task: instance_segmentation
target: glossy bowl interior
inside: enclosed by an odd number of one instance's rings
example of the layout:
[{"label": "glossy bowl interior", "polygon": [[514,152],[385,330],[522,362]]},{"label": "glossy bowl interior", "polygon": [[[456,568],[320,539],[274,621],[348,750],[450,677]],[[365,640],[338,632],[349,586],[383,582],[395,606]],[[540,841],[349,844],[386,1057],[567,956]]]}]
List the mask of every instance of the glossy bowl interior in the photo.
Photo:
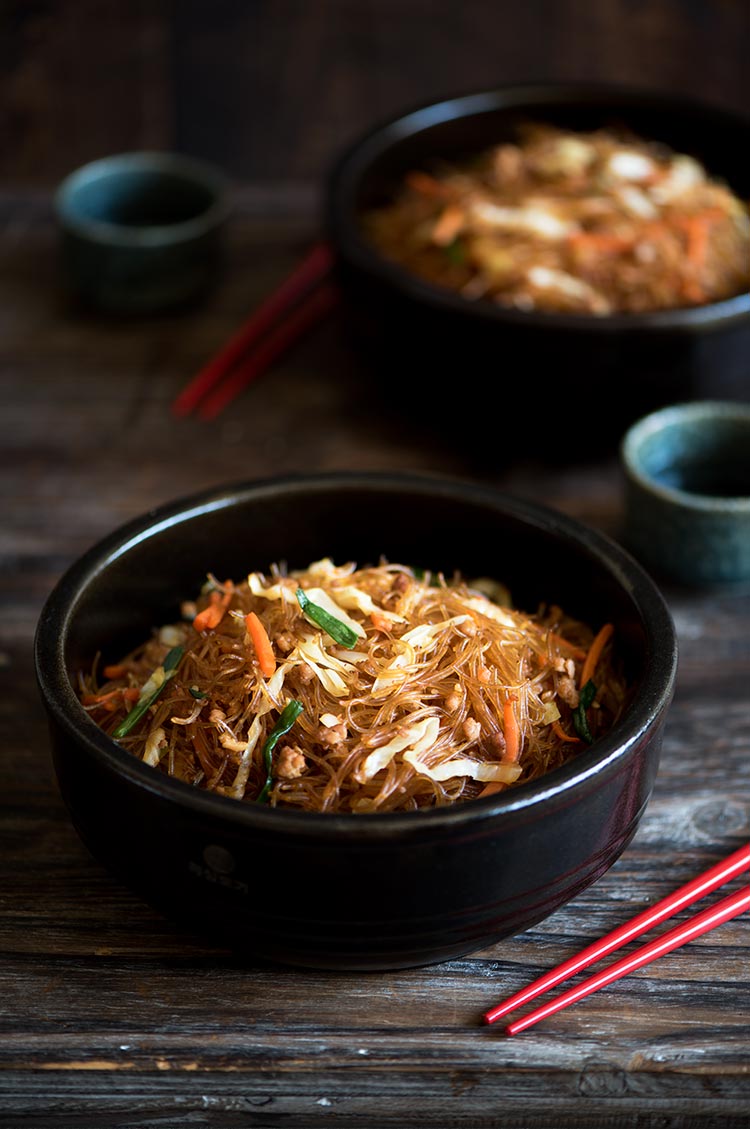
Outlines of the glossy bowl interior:
[{"label": "glossy bowl interior", "polygon": [[[617,543],[555,511],[541,508],[481,485],[433,475],[337,472],[236,484],[162,507],[112,533],[70,568],[49,596],[37,628],[35,651],[40,692],[49,717],[54,762],[62,794],[82,839],[102,864],[161,911],[244,953],[294,965],[371,970],[429,964],[477,950],[540,921],[596,880],[613,864],[633,836],[651,793],[676,672],[676,639],[669,611],[656,585]],[[482,800],[431,811],[375,815],[328,815],[279,811],[203,792],[167,778],[139,762],[104,734],[79,705],[73,687],[76,670],[87,669],[97,651],[109,662],[177,613],[181,599],[193,597],[209,571],[237,578],[279,560],[300,568],[323,555],[360,564],[387,559],[471,575],[493,575],[509,584],[517,606],[531,610],[548,600],[589,621],[611,619],[637,693],[627,715],[612,733],[564,767],[534,783]]]},{"label": "glossy bowl interior", "polygon": [[[750,170],[745,158],[750,142],[750,118],[682,95],[612,85],[566,82],[516,85],[466,94],[421,106],[373,127],[350,145],[331,169],[326,200],[327,230],[336,255],[353,338],[373,376],[376,393],[386,371],[389,400],[457,440],[469,430],[473,449],[481,445],[491,463],[523,450],[534,457],[576,460],[614,449],[625,428],[643,414],[669,402],[703,396],[740,400],[750,397],[746,358],[750,340],[750,293],[711,305],[645,314],[593,316],[507,309],[487,300],[471,300],[421,280],[384,258],[362,232],[362,213],[389,201],[407,171],[430,166],[436,159],[461,160],[492,145],[517,139],[518,125],[531,119],[577,130],[623,126],[702,160],[711,174],[723,178],[743,200],[750,197]],[[445,402],[466,395],[466,426],[459,429]],[[514,411],[523,425],[503,428],[503,418]],[[434,394],[443,381],[446,395]]]}]

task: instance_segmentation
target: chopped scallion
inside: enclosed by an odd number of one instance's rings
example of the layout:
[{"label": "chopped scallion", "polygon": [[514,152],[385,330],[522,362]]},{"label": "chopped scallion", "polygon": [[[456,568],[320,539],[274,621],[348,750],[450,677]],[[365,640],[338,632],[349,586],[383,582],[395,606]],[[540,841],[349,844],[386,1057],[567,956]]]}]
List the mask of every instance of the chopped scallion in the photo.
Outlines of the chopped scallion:
[{"label": "chopped scallion", "polygon": [[266,771],[266,780],[256,802],[262,803],[267,801],[272,785],[273,751],[279,739],[291,729],[304,708],[300,701],[292,699],[288,703],[280,715],[276,724],[266,741],[263,748],[263,760]]},{"label": "chopped scallion", "polygon": [[448,259],[455,265],[462,265],[466,260],[466,251],[463,243],[458,239],[454,239],[451,243],[447,244],[443,249]]},{"label": "chopped scallion", "polygon": [[113,731],[113,738],[118,739],[128,734],[136,725],[159,696],[167,683],[175,674],[184,653],[184,647],[176,646],[169,651],[161,665],[153,673],[141,689],[140,695],[134,707]]},{"label": "chopped scallion", "polygon": [[586,711],[593,701],[596,695],[597,688],[593,680],[588,680],[580,692],[579,697],[579,704],[572,714],[575,729],[579,736],[589,744],[593,743],[593,738],[589,726]]},{"label": "chopped scallion", "polygon": [[314,602],[310,600],[302,588],[297,588],[296,597],[300,607],[307,618],[326,632],[334,641],[351,650],[358,642],[358,636],[351,628]]}]

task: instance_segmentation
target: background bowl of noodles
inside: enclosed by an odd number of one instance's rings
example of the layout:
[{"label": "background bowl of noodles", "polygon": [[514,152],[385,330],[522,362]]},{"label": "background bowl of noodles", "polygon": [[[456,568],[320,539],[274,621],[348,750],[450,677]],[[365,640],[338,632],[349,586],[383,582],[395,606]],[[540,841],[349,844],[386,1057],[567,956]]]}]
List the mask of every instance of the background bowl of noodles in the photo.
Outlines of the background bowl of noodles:
[{"label": "background bowl of noodles", "polygon": [[[63,798],[83,842],[114,875],[165,914],[244,952],[291,965],[374,970],[430,964],[471,952],[530,927],[581,892],[613,864],[633,837],[652,791],[676,672],[676,638],[670,614],[655,583],[617,543],[563,515],[477,484],[433,475],[335,472],[230,485],[163,506],[116,530],[70,567],[50,595],[38,623],[35,647],[37,679],[49,722],[54,763]],[[98,656],[110,664],[174,618],[211,575],[238,578],[278,561],[300,570],[323,558],[344,562],[398,561],[471,577],[493,577],[507,587],[515,607],[532,611],[542,604],[558,606],[587,624],[612,623],[612,639],[629,691],[626,705],[613,727],[591,744],[581,742],[567,762],[531,780],[492,794],[410,810],[306,812],[216,793],[171,777],[135,756],[105,731],[83,705],[76,682]]]},{"label": "background bowl of noodles", "polygon": [[[330,171],[325,207],[328,235],[335,251],[351,336],[374,380],[374,396],[387,370],[399,395],[387,401],[431,429],[443,427],[454,443],[466,436],[472,450],[495,463],[531,449],[535,458],[575,461],[613,451],[626,426],[648,411],[672,401],[706,397],[745,400],[748,396],[746,356],[750,341],[749,255],[746,246],[740,252],[740,277],[728,285],[696,290],[690,260],[706,251],[706,226],[675,228],[668,239],[621,239],[595,211],[613,185],[581,188],[590,211],[571,222],[566,210],[548,214],[547,181],[538,178],[531,208],[496,207],[491,196],[472,201],[470,239],[460,225],[466,218],[466,181],[487,176],[487,165],[476,158],[493,150],[492,190],[503,192],[507,160],[529,126],[543,126],[578,137],[599,131],[660,146],[681,157],[670,183],[672,191],[695,172],[695,162],[736,196],[746,230],[750,177],[745,156],[750,138],[750,118],[682,95],[604,84],[565,82],[515,85],[456,96],[415,108],[377,125],[350,144]],[[574,293],[581,280],[566,275],[571,294],[556,308],[528,304],[528,293],[513,291],[518,282],[503,225],[524,220],[538,239],[523,266],[523,276],[560,297],[558,263],[548,257],[569,240],[579,264],[594,263],[588,281],[598,286],[598,267],[633,277],[628,309],[594,302],[593,311],[581,309]],[[617,189],[632,216],[653,234],[659,222],[656,198],[638,157],[629,152],[616,158]],[[666,270],[661,248],[668,247],[676,277],[673,302],[659,287],[649,287],[662,309],[642,301],[643,282]],[[444,402],[460,388],[471,388],[483,411],[466,410],[471,424],[458,430]],[[446,188],[446,173],[461,171],[458,224],[454,197],[427,199]],[[574,161],[580,148],[566,139],[559,151]],[[509,412],[522,419],[524,426],[503,427]],[[713,223],[711,206],[700,217]]]}]

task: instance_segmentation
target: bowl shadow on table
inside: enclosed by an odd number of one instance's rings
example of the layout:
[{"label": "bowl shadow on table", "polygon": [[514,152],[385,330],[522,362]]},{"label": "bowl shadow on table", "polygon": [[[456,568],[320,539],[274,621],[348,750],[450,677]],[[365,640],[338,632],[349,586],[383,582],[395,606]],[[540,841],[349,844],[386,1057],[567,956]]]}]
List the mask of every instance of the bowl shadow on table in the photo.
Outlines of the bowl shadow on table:
[{"label": "bowl shadow on table", "polygon": [[719,335],[648,334],[650,341],[636,332],[592,334],[579,354],[561,329],[540,330],[531,340],[526,326],[484,324],[460,325],[419,306],[363,291],[361,282],[346,278],[341,329],[358,362],[362,395],[401,428],[406,424],[417,441],[441,445],[460,455],[480,473],[507,469],[521,459],[549,466],[580,465],[614,457],[627,428],[649,412],[678,401],[709,398],[746,403],[750,397],[747,360],[750,348],[750,334],[744,326]]}]

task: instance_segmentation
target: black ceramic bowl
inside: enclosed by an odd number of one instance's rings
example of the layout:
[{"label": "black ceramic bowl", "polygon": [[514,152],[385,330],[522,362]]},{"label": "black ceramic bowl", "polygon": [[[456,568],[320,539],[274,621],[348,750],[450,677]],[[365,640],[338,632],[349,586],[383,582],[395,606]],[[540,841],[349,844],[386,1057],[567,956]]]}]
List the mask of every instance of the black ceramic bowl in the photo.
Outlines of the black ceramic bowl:
[{"label": "black ceramic bowl", "polygon": [[[339,472],[252,482],[215,490],[157,509],[121,528],[88,551],[59,581],[40,616],[35,645],[38,682],[50,723],[54,761],[62,794],[84,843],[115,875],[167,915],[250,954],[293,965],[374,970],[429,964],[480,949],[541,920],[604,874],[631,840],[652,791],[676,669],[676,637],[668,609],[652,580],[618,544],[558,513],[504,495],[486,486],[425,475]],[[80,706],[72,685],[77,669],[88,669],[97,650],[109,662],[178,612],[180,601],[195,594],[209,570],[237,578],[280,559],[297,568],[328,554],[338,561],[376,562],[382,553],[391,559],[500,578],[510,585],[517,606],[534,611],[541,600],[555,601],[581,619],[612,620],[636,690],[634,702],[616,729],[565,767],[516,790],[447,808],[402,814],[328,815],[275,810],[210,794],[172,780],[135,759],[101,731]]]},{"label": "black ceramic bowl", "polygon": [[651,313],[600,317],[503,308],[488,300],[472,300],[421,280],[384,258],[362,233],[362,212],[388,202],[407,170],[428,167],[437,159],[460,160],[497,143],[517,139],[518,124],[532,120],[580,130],[621,126],[695,156],[746,200],[750,195],[750,118],[679,95],[602,84],[550,83],[518,85],[469,94],[426,105],[380,124],[350,145],[331,170],[326,200],[326,225],[335,254],[353,338],[372,372],[374,389],[385,389],[388,402],[435,427],[442,425],[453,440],[468,435],[474,451],[482,446],[493,463],[520,449],[537,457],[580,459],[614,449],[626,426],[646,412],[671,401],[705,397],[742,400],[750,397],[746,358],[750,344],[750,293],[706,306]]}]

